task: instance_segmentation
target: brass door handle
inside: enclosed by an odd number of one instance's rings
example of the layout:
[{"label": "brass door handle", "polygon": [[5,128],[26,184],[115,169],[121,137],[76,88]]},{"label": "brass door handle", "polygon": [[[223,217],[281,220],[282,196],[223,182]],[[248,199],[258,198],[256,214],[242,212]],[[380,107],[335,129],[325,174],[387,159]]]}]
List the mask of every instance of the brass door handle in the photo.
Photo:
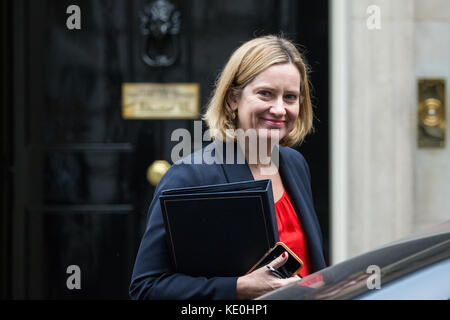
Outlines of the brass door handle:
[{"label": "brass door handle", "polygon": [[445,132],[446,128],[445,117],[445,79],[419,79],[418,84],[418,146],[422,148],[425,147],[429,148],[444,147],[445,145]]},{"label": "brass door handle", "polygon": [[147,179],[153,186],[157,186],[157,185],[163,176],[171,166],[166,160],[156,160],[148,167],[147,172]]},{"label": "brass door handle", "polygon": [[428,98],[424,100],[424,107],[421,116],[421,120],[423,125],[428,126],[438,126],[444,121],[442,104],[440,100],[435,98]]}]

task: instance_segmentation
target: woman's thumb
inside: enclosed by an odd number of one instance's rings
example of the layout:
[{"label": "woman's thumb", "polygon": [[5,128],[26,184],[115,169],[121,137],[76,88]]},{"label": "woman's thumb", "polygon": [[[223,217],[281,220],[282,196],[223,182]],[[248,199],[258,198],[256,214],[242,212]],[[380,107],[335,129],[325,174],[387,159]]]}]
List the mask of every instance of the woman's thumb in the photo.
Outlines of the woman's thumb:
[{"label": "woman's thumb", "polygon": [[268,264],[271,266],[276,269],[284,265],[286,262],[288,258],[288,254],[285,250],[285,252],[275,259],[270,263]]}]

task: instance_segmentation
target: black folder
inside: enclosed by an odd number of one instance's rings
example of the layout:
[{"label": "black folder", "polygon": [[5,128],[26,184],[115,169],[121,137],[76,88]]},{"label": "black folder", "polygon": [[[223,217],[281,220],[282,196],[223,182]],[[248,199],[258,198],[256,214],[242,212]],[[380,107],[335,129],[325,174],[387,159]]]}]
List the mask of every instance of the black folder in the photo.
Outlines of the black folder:
[{"label": "black folder", "polygon": [[247,273],[258,260],[279,241],[271,180],[258,180],[185,188],[164,190],[159,197],[163,214],[167,235],[168,244],[175,272],[181,273],[193,276],[211,277],[222,276],[241,276]]}]

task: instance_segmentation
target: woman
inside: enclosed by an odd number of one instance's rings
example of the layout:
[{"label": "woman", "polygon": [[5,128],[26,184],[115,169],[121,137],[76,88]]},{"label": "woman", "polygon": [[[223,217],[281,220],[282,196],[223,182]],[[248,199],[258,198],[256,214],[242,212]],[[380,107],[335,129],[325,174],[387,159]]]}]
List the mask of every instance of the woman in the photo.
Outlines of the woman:
[{"label": "woman", "polygon": [[[217,277],[213,278],[193,277],[173,272],[166,244],[164,223],[158,198],[163,189],[263,179],[272,179],[272,183],[280,240],[286,243],[305,263],[299,275],[304,276],[325,267],[320,227],[313,206],[308,165],[301,154],[288,147],[299,143],[311,129],[313,116],[309,93],[307,69],[300,54],[293,44],[287,40],[276,36],[266,36],[247,41],[233,53],[219,77],[214,94],[208,106],[204,119],[215,134],[215,142],[204,148],[222,150],[231,146],[245,155],[245,163],[222,161],[211,164],[190,164],[182,161],[170,168],[159,182],[149,209],[147,226],[137,255],[130,287],[130,296],[135,299],[251,299],[299,280],[299,278],[279,279],[266,268],[260,268],[247,275],[239,277]],[[231,134],[236,129],[256,131],[258,137],[256,162],[251,146],[244,142],[235,140],[235,136]],[[272,159],[275,151],[279,156],[279,164],[267,163],[267,158],[260,157],[259,147],[263,148],[262,140],[266,142],[268,156]],[[276,269],[286,262],[287,255],[283,254],[269,264]],[[203,149],[191,155],[194,159]]]}]

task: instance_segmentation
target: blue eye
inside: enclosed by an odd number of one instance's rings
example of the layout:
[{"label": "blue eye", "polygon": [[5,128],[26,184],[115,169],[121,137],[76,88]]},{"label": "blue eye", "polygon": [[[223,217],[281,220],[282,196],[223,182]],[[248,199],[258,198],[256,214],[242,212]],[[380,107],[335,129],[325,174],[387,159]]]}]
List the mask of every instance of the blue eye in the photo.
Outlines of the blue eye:
[{"label": "blue eye", "polygon": [[297,96],[293,94],[289,94],[285,96],[286,99],[295,101],[296,99],[297,101]]},{"label": "blue eye", "polygon": [[262,90],[258,92],[258,94],[265,97],[269,97],[271,94],[271,92],[266,90]]}]

